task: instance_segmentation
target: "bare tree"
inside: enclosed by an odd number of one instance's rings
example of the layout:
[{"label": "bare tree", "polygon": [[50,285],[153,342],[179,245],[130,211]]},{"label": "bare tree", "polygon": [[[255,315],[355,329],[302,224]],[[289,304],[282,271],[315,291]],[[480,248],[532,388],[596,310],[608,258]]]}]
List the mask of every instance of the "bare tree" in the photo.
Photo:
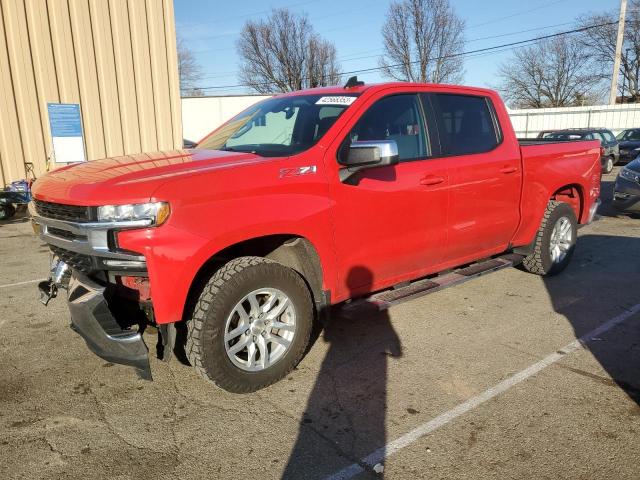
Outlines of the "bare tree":
[{"label": "bare tree", "polygon": [[532,46],[517,49],[509,60],[500,65],[498,74],[502,81],[500,89],[509,103],[516,108],[533,108],[560,107],[592,104],[597,100],[600,94],[597,77],[593,72],[592,62],[584,46],[576,39],[565,35],[541,41]]},{"label": "bare tree", "polygon": [[241,59],[240,68],[240,80],[259,93],[285,92],[306,88],[336,84],[340,82],[339,66],[337,62],[335,46],[315,33],[306,15],[295,14],[286,9],[274,9],[266,20],[254,21],[246,21],[237,44],[237,49]]},{"label": "bare tree", "polygon": [[[612,14],[597,14],[580,18],[579,23],[584,27],[607,24],[586,30],[582,33],[581,40],[597,61],[599,78],[603,81],[610,81],[615,54],[618,15]],[[624,42],[621,58],[620,71],[624,80],[618,83],[619,93],[631,101],[640,102],[640,86],[639,82],[640,64],[640,0],[631,0],[627,12]]]},{"label": "bare tree", "polygon": [[182,38],[178,37],[177,40],[178,66],[180,86],[181,96],[185,97],[196,96],[203,96],[203,91],[197,87],[202,77],[201,68],[195,57]]},{"label": "bare tree", "polygon": [[462,81],[464,73],[463,60],[461,54],[464,49],[464,36],[465,22],[458,16],[448,0],[404,0],[391,3],[388,12],[388,18],[382,29],[384,53],[379,62],[381,68],[386,76],[403,81],[443,83],[458,83]]}]

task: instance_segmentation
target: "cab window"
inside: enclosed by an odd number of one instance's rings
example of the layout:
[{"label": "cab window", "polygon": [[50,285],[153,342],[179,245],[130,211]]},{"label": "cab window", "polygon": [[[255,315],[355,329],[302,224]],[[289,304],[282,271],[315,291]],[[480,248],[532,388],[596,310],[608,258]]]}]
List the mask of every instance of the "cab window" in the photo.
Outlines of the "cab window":
[{"label": "cab window", "polygon": [[489,152],[502,142],[502,135],[492,114],[492,108],[488,99],[478,96],[450,94],[434,94],[432,97],[441,145],[442,155],[462,155]]},{"label": "cab window", "polygon": [[426,138],[424,125],[418,96],[411,94],[389,96],[379,100],[366,111],[353,128],[349,134],[351,142],[358,141],[394,140],[398,146],[399,162],[428,158],[430,149]]}]

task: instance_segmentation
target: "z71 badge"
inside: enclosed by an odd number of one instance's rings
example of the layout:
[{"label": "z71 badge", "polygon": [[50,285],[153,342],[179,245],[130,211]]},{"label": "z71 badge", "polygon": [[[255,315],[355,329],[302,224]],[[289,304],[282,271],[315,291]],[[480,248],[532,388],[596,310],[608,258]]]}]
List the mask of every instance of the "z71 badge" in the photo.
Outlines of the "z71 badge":
[{"label": "z71 badge", "polygon": [[280,169],[280,178],[284,178],[295,177],[305,175],[315,174],[317,171],[317,167],[314,165],[308,166],[289,168],[284,168]]}]

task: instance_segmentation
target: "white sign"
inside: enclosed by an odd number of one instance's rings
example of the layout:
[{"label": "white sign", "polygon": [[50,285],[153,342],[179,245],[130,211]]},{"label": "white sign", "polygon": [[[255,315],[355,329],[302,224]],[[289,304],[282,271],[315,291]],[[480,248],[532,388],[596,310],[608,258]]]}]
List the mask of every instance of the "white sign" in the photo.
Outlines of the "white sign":
[{"label": "white sign", "polygon": [[86,161],[79,104],[69,104],[47,103],[52,140],[54,157],[56,163],[73,163]]},{"label": "white sign", "polygon": [[339,105],[348,106],[352,104],[357,98],[356,96],[326,96],[321,98],[315,103],[318,105]]}]

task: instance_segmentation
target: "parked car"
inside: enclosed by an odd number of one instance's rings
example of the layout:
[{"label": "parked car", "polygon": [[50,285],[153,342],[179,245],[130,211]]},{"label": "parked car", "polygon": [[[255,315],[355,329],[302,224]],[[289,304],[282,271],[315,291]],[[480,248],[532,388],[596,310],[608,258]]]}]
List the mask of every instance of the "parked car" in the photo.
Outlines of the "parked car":
[{"label": "parked car", "polygon": [[624,130],[618,134],[617,139],[619,143],[620,155],[620,161],[626,163],[632,161],[640,155],[640,128],[633,129],[628,129]]},{"label": "parked car", "polygon": [[601,157],[602,169],[604,173],[611,173],[614,166],[620,161],[620,151],[617,139],[610,130],[602,128],[586,128],[582,129],[547,130],[539,133],[538,138],[556,141],[585,140],[599,140],[603,149]]},{"label": "parked car", "polygon": [[637,158],[621,169],[616,179],[614,187],[614,193],[613,206],[620,211],[633,212],[640,213],[640,158]]},{"label": "parked car", "polygon": [[[295,367],[308,347],[313,321],[331,305],[371,294],[380,304],[442,286],[441,277],[456,282],[521,259],[529,273],[553,275],[565,269],[575,249],[577,225],[589,223],[595,215],[600,189],[600,146],[598,142],[518,141],[501,98],[494,91],[469,87],[403,83],[368,85],[350,79],[346,86],[304,90],[269,98],[245,110],[202,140],[196,149],[99,160],[61,168],[36,181],[31,209],[34,225],[53,253],[52,279],[39,285],[45,304],[65,287],[72,325],[93,352],[112,362],[135,366],[143,377],[150,378],[148,351],[140,332],[149,325],[158,327],[158,352],[163,359],[175,348],[184,347],[189,361],[202,376],[231,392],[252,392],[280,380]],[[432,275],[461,266],[457,273],[436,277]]]}]

